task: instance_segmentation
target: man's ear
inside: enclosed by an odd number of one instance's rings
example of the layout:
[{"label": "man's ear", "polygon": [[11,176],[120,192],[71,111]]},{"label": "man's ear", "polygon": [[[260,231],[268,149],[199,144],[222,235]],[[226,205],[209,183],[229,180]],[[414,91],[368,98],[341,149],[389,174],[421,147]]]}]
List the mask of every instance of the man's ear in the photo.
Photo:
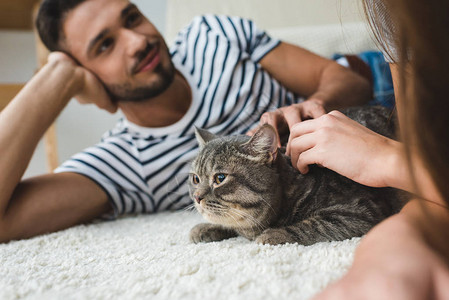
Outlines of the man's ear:
[{"label": "man's ear", "polygon": [[195,135],[199,145],[200,149],[204,147],[205,144],[214,139],[218,137],[217,136],[210,132],[204,129],[199,128],[195,126]]},{"label": "man's ear", "polygon": [[277,135],[275,130],[270,124],[265,124],[260,127],[247,143],[243,145],[244,147],[251,155],[264,158],[271,162],[275,160],[277,156],[278,149],[277,144],[278,146]]}]

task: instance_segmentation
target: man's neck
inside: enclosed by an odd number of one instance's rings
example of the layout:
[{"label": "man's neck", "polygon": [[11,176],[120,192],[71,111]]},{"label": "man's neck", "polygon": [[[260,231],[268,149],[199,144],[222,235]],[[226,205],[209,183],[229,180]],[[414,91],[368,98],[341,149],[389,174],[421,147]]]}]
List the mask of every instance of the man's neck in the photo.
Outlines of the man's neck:
[{"label": "man's neck", "polygon": [[140,102],[129,102],[123,101],[118,104],[119,107],[130,122],[143,127],[163,127],[171,125],[180,120],[186,113],[190,106],[192,99],[191,89],[188,83],[182,75],[177,71],[172,83],[166,91],[156,97]]}]

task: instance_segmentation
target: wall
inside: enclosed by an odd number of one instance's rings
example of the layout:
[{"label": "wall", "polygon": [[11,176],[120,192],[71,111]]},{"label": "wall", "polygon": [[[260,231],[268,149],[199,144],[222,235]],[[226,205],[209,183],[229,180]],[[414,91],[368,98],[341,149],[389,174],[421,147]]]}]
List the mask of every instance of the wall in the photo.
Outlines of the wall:
[{"label": "wall", "polygon": [[361,0],[249,0],[167,0],[168,4],[168,10],[166,30],[166,38],[171,41],[181,26],[189,23],[193,16],[201,14],[210,13],[232,15],[251,18],[256,23],[258,27],[265,29],[271,29],[283,27],[302,26],[355,22],[359,22],[363,20],[363,14],[359,5]]}]

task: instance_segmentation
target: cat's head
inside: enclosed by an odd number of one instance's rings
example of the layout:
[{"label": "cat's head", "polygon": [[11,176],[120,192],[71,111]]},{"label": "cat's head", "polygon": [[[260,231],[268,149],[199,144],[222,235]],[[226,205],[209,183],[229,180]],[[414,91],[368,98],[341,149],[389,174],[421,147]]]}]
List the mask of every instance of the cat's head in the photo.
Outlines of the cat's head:
[{"label": "cat's head", "polygon": [[211,222],[230,227],[243,228],[265,227],[274,216],[278,206],[276,195],[279,190],[278,174],[273,166],[278,156],[277,137],[274,128],[269,125],[263,125],[252,137],[246,136],[232,136],[220,137],[201,129],[196,129],[196,136],[200,147],[200,151],[192,163],[189,179],[190,195],[200,213]]}]

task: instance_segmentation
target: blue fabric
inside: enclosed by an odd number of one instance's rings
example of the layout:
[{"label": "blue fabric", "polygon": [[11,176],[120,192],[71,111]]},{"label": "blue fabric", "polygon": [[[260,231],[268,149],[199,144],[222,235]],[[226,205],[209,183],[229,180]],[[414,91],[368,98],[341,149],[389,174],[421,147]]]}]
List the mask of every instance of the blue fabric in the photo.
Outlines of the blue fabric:
[{"label": "blue fabric", "polygon": [[[374,98],[368,103],[371,105],[381,105],[392,109],[395,105],[395,98],[393,85],[391,73],[388,62],[386,62],[382,53],[378,51],[366,51],[356,55],[361,59],[370,67],[373,79],[373,94]],[[335,60],[344,56],[340,54],[335,54],[333,57]]]}]

